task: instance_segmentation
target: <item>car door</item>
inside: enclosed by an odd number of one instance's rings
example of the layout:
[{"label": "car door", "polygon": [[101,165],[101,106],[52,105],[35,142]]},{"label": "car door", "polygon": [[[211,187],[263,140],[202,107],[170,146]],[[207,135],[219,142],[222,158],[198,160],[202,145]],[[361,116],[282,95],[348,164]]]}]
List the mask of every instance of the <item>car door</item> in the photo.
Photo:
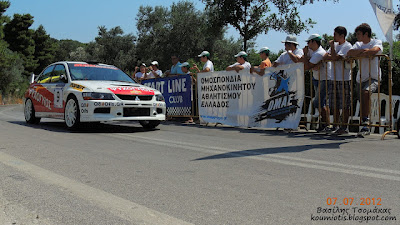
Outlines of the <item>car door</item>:
[{"label": "car door", "polygon": [[51,116],[59,118],[63,118],[64,109],[63,94],[64,89],[66,85],[67,79],[66,69],[64,65],[62,64],[56,64],[51,76],[51,82],[49,86],[49,91],[53,94],[52,103],[52,113],[55,113]]},{"label": "car door", "polygon": [[52,99],[52,95],[50,91],[49,90],[51,83],[51,76],[55,66],[51,65],[52,66],[47,67],[37,79],[35,83],[31,86],[30,95],[31,98],[36,112],[43,115],[40,116],[45,116],[50,112],[52,108],[50,99]]}]

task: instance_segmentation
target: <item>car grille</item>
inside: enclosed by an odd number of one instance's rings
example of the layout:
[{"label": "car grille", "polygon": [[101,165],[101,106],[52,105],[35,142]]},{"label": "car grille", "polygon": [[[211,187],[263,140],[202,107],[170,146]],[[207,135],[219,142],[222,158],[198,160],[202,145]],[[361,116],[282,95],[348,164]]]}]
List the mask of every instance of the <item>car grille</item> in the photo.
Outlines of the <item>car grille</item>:
[{"label": "car grille", "polygon": [[150,108],[124,108],[123,111],[123,115],[124,117],[139,116],[150,116]]},{"label": "car grille", "polygon": [[148,101],[152,100],[153,96],[154,95],[123,95],[117,94],[116,96],[122,100],[130,100],[134,101],[138,99],[135,98],[139,98],[140,101]]},{"label": "car grille", "polygon": [[95,110],[94,108],[94,113],[104,113],[109,114],[110,112],[110,108],[96,108]]}]

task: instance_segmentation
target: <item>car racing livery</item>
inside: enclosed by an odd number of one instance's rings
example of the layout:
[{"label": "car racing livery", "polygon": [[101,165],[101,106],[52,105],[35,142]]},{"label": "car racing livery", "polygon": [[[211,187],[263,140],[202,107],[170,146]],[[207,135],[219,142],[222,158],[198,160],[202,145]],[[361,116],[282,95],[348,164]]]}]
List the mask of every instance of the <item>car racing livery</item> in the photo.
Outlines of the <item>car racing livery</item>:
[{"label": "car racing livery", "polygon": [[25,94],[24,110],[25,118],[28,123],[38,123],[42,117],[46,117],[64,119],[68,128],[76,128],[83,122],[122,121],[139,121],[144,128],[155,128],[161,121],[165,120],[166,107],[164,99],[161,93],[154,89],[135,83],[131,78],[116,67],[102,64],[79,62],[58,62],[50,65],[38,76],[32,82]]}]

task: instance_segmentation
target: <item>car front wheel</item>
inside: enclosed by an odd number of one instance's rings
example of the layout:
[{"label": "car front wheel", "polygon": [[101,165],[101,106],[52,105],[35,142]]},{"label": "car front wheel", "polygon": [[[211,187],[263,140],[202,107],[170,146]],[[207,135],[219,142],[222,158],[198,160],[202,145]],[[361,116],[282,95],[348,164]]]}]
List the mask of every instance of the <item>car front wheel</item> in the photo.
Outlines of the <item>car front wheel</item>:
[{"label": "car front wheel", "polygon": [[139,123],[144,127],[142,128],[149,129],[153,129],[159,125],[160,123],[160,121],[150,121],[144,120],[146,121],[139,121]]},{"label": "car front wheel", "polygon": [[40,122],[40,118],[38,118],[35,116],[35,112],[33,104],[31,99],[27,99],[25,103],[24,114],[26,122],[32,124],[36,124]]},{"label": "car front wheel", "polygon": [[78,102],[75,97],[71,97],[69,98],[68,99],[65,108],[64,117],[66,126],[71,129],[74,129],[79,127],[80,123],[80,118],[79,107]]}]

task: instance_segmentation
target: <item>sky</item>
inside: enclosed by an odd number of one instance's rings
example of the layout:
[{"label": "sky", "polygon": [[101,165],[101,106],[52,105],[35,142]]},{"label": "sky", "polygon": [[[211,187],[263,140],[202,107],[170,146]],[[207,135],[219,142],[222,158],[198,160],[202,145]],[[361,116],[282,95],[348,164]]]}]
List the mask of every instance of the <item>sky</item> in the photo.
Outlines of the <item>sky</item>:
[{"label": "sky", "polygon": [[[14,13],[25,14],[31,14],[34,18],[34,23],[31,28],[36,29],[39,25],[43,25],[47,32],[52,37],[58,39],[71,39],[86,43],[94,40],[98,33],[98,27],[103,25],[109,29],[119,25],[126,33],[131,33],[136,34],[136,15],[140,6],[143,5],[156,6],[160,5],[168,7],[178,0],[148,0],[144,1],[130,0],[70,0],[66,1],[54,0],[11,0],[11,5],[5,13],[11,17]],[[341,25],[346,27],[348,31],[353,33],[355,28],[360,24],[366,22],[371,26],[373,32],[377,34],[377,38],[386,41],[377,21],[376,17],[368,0],[339,0],[338,4],[332,1],[324,2],[314,1],[314,4],[309,4],[298,9],[303,20],[309,17],[318,23],[307,32],[303,32],[297,37],[300,47],[304,47],[306,39],[312,34],[316,33],[333,35],[333,29],[337,26]],[[268,47],[276,53],[285,47],[281,42],[287,35],[286,33],[271,31],[266,34],[263,33],[256,38],[256,49],[263,47]],[[230,28],[225,36],[230,37],[239,38],[239,34],[234,28]],[[198,10],[203,10],[205,5],[199,0],[191,0],[195,5]],[[398,11],[399,0],[393,0],[395,11]]]}]

